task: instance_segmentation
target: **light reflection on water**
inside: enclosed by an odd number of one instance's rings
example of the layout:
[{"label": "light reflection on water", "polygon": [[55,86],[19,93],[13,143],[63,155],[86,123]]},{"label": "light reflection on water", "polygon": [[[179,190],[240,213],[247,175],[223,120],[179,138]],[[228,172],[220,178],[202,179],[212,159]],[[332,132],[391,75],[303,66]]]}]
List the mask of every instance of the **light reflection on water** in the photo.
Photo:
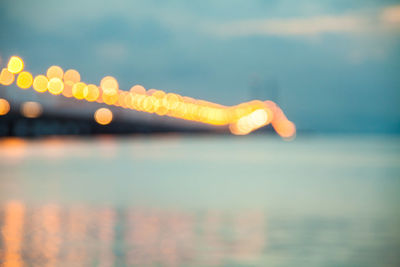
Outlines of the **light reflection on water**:
[{"label": "light reflection on water", "polygon": [[108,206],[63,206],[52,204],[34,206],[21,202],[14,201],[5,203],[1,208],[2,250],[2,266],[188,266],[263,266],[268,263],[274,265],[292,265],[316,266],[336,264],[342,266],[396,266],[399,262],[398,253],[399,244],[398,226],[387,220],[367,220],[363,219],[310,217],[298,218],[269,218],[265,212],[235,212],[208,211],[196,213],[185,211],[131,208],[121,209]]},{"label": "light reflection on water", "polygon": [[24,203],[15,201],[5,203],[1,210],[3,220],[1,221],[2,233],[2,239],[4,261],[2,266],[23,266],[25,262],[35,266],[141,266],[160,264],[167,266],[186,266],[195,264],[210,266],[220,265],[225,262],[256,263],[266,245],[265,234],[266,223],[264,214],[257,212],[245,212],[238,214],[233,214],[217,212],[208,212],[197,214],[188,212],[141,209],[118,209],[111,207],[98,207],[80,206],[62,207],[58,205],[50,204],[39,206],[29,206]]},{"label": "light reflection on water", "polygon": [[273,266],[400,266],[400,220],[399,139],[300,139],[290,143],[264,138],[230,139],[216,138],[173,139],[136,139],[130,140],[108,139],[94,140],[51,139],[35,141],[8,139],[0,142],[1,170],[0,191],[0,265],[5,266]]}]

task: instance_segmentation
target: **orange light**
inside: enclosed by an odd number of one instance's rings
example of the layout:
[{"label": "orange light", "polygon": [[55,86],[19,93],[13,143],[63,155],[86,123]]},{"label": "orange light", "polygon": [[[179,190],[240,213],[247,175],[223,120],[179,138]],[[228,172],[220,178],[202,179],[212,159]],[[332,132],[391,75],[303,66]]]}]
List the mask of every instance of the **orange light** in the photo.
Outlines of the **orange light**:
[{"label": "orange light", "polygon": [[5,85],[11,85],[14,81],[15,78],[13,73],[11,73],[8,69],[4,68],[3,68],[0,74],[0,84]]},{"label": "orange light", "polygon": [[17,82],[16,82],[18,87],[20,87],[22,89],[26,89],[30,87],[31,87],[32,83],[33,83],[33,79],[32,75],[28,72],[23,71],[18,75]]},{"label": "orange light", "polygon": [[261,127],[266,124],[268,120],[268,116],[267,112],[263,109],[257,109],[256,111],[252,112],[249,116],[249,117],[254,128],[258,128]]},{"label": "orange light", "polygon": [[113,118],[113,114],[112,114],[111,110],[110,110],[106,108],[101,108],[95,111],[94,118],[96,122],[102,125],[106,125],[110,123],[111,122]]},{"label": "orange light", "polygon": [[48,84],[48,80],[46,76],[42,75],[37,75],[39,76],[36,76],[33,82],[33,88],[38,92],[42,93],[46,91],[47,91]]},{"label": "orange light", "polygon": [[102,98],[105,104],[112,105],[118,102],[118,83],[115,78],[114,78],[110,76],[105,76],[101,81],[100,86],[102,90]]},{"label": "orange light", "polygon": [[84,88],[83,95],[84,95],[86,100],[92,102],[97,100],[99,96],[100,93],[98,88],[97,86],[93,84],[89,84]]},{"label": "orange light", "polygon": [[63,90],[64,89],[64,85],[61,79],[57,77],[53,77],[55,78],[51,78],[48,83],[48,90],[51,94],[55,95],[59,95]]},{"label": "orange light", "polygon": [[281,137],[286,138],[290,138],[294,136],[296,132],[296,130],[295,126],[291,121],[287,120],[282,120],[275,123],[273,123],[273,126],[276,131]]},{"label": "orange light", "polygon": [[62,95],[66,97],[68,97],[68,98],[73,96],[72,91],[72,87],[73,89],[74,82],[70,80],[64,80],[64,90],[62,91]]},{"label": "orange light", "polygon": [[158,90],[155,89],[150,89],[146,91],[146,93],[148,96],[152,96],[153,94],[154,93]]},{"label": "orange light", "polygon": [[102,88],[103,92],[106,92],[106,94],[114,94],[112,93],[118,90],[118,84],[117,80],[113,77],[109,76],[105,76],[101,81],[100,86]]},{"label": "orange light", "polygon": [[72,95],[77,99],[81,100],[85,98],[85,92],[86,84],[81,82],[77,82],[79,83],[75,83],[72,88]]},{"label": "orange light", "polygon": [[9,112],[10,108],[10,106],[9,102],[5,99],[0,98],[0,116],[5,115]]},{"label": "orange light", "polygon": [[23,234],[25,214],[25,208],[23,204],[19,202],[13,201],[5,204],[4,210],[4,214],[2,232],[3,236],[2,261],[2,266],[7,267],[22,267],[23,261],[21,253],[23,245]]},{"label": "orange light", "polygon": [[22,59],[16,56],[12,56],[9,61],[7,67],[9,72],[16,74],[22,71],[24,67],[24,64]]},{"label": "orange light", "polygon": [[80,76],[79,72],[73,69],[71,69],[67,70],[64,74],[64,81],[72,81],[74,83],[80,82],[81,77]]},{"label": "orange light", "polygon": [[146,94],[146,90],[143,86],[139,85],[137,85],[133,86],[130,90],[130,92],[138,94]]},{"label": "orange light", "polygon": [[144,110],[143,106],[143,102],[146,97],[146,95],[137,94],[133,96],[132,104],[133,108],[137,110],[142,111]]},{"label": "orange light", "polygon": [[72,89],[75,83],[81,82],[80,81],[80,76],[79,72],[73,69],[70,69],[66,71],[63,76],[64,82],[64,89],[62,93],[65,97],[71,97],[73,96]]},{"label": "orange light", "polygon": [[102,96],[103,102],[109,105],[115,105],[113,104],[117,103],[119,96],[117,91],[112,93],[112,95],[110,91],[105,92],[104,90]]},{"label": "orange light", "polygon": [[48,68],[47,72],[47,76],[50,81],[53,78],[63,79],[63,75],[64,73],[62,68],[58,66],[52,66]]},{"label": "orange light", "polygon": [[35,118],[39,117],[42,113],[42,107],[39,103],[35,102],[24,102],[21,107],[21,111],[22,115],[28,118]]},{"label": "orange light", "polygon": [[120,90],[117,80],[111,76],[107,76],[102,79],[99,87],[93,84],[89,85],[80,82],[80,74],[76,70],[70,69],[65,72],[58,66],[51,66],[47,71],[47,77],[39,74],[34,80],[30,72],[22,71],[25,63],[18,57],[14,56],[9,59],[7,68],[2,69],[0,75],[0,84],[9,85],[14,82],[15,74],[19,73],[16,85],[23,89],[28,89],[33,83],[33,88],[38,92],[43,92],[47,90],[52,94],[57,95],[62,93],[66,97],[73,96],[78,99],[85,99],[90,102],[94,101],[150,113],[155,113],[161,116],[166,115],[173,117],[215,125],[228,125],[233,134],[247,134],[270,123],[279,135],[286,138],[295,136],[296,130],[295,124],[288,120],[278,105],[271,101],[264,101],[254,100],[229,107],[206,101],[171,93],[167,94],[160,90],[152,89],[146,90],[142,85],[135,85],[127,92]]}]

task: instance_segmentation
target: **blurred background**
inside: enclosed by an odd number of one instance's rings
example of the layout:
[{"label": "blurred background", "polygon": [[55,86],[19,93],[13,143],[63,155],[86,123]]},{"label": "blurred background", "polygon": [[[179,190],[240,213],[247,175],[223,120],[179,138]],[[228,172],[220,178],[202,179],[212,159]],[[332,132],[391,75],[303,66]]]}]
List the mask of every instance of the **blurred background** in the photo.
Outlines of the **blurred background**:
[{"label": "blurred background", "polygon": [[225,127],[218,127],[114,107],[112,123],[100,125],[93,118],[94,112],[105,104],[87,102],[20,89],[16,86],[0,86],[0,98],[8,101],[9,111],[0,101],[0,263],[4,266],[346,266],[400,266],[400,234],[400,4],[397,0],[305,1],[276,0],[256,1],[121,1],[51,1],[1,0],[0,5],[0,66],[5,68],[10,57],[16,54],[25,60],[25,68],[35,75],[44,74],[51,65],[80,71],[82,81],[98,85],[104,76],[111,75],[117,79],[121,90],[128,90],[136,84],[227,105],[234,105],[254,99],[275,101],[297,126],[297,137],[285,142],[267,126],[247,136],[231,136]]}]

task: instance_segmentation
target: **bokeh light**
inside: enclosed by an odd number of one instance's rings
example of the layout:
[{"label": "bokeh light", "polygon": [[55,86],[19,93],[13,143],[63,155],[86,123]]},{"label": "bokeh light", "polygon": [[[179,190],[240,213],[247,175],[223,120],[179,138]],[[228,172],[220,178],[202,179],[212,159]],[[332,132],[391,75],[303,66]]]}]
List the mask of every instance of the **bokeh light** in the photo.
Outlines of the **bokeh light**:
[{"label": "bokeh light", "polygon": [[[54,95],[62,94],[66,97],[74,97],[80,100],[84,99],[90,102],[97,102],[124,108],[151,113],[155,113],[160,116],[167,116],[214,125],[228,125],[231,132],[238,135],[245,135],[270,123],[280,136],[287,139],[295,136],[296,130],[295,124],[288,120],[280,108],[274,102],[255,100],[243,103],[230,107],[173,93],[167,93],[161,90],[153,89],[146,90],[142,85],[134,85],[128,92],[119,89],[118,81],[113,77],[107,76],[102,79],[99,87],[93,84],[87,85],[81,81],[79,72],[71,68],[64,73],[60,66],[51,66],[47,71],[46,75],[37,75],[34,80],[29,72],[22,72],[18,75],[17,84],[20,88],[26,89],[32,85],[37,92],[43,92],[47,90]],[[3,68],[0,75],[0,84],[9,85],[14,81],[14,75],[10,70],[16,73],[23,69],[23,61],[17,57],[11,57],[9,64],[9,69]],[[112,119],[112,112],[108,109],[104,108],[96,111],[95,118],[97,122],[104,125],[110,123]]]},{"label": "bokeh light", "polygon": [[22,59],[16,56],[12,56],[9,61],[7,67],[9,72],[16,74],[22,71],[24,67],[24,64]]},{"label": "bokeh light", "polygon": [[3,68],[0,74],[0,84],[5,85],[7,86],[12,84],[13,83],[15,78],[13,73],[11,73],[8,69],[4,68]]},{"label": "bokeh light", "polygon": [[110,76],[105,76],[101,81],[100,86],[102,90],[102,99],[106,104],[110,105],[114,105],[118,100],[118,83],[115,78]]},{"label": "bokeh light", "polygon": [[93,84],[88,84],[90,85],[85,86],[83,91],[83,95],[87,101],[92,102],[97,100],[99,96],[100,92],[97,86]]},{"label": "bokeh light", "polygon": [[9,102],[5,99],[0,98],[0,116],[6,115],[10,110],[10,106]]},{"label": "bokeh light", "polygon": [[132,87],[131,87],[130,91],[131,93],[142,94],[146,94],[146,89],[141,85],[136,85]]},{"label": "bokeh light", "polygon": [[86,85],[85,83],[79,82],[77,83],[75,83],[72,88],[72,94],[74,98],[81,100],[85,98],[84,92]]},{"label": "bokeh light", "polygon": [[73,69],[70,69],[65,72],[63,77],[64,81],[64,90],[62,91],[62,95],[66,97],[72,97],[73,95],[72,89],[73,89],[74,84],[80,82],[80,76],[79,72]]},{"label": "bokeh light", "polygon": [[109,76],[105,76],[101,81],[100,85],[104,92],[105,91],[114,91],[118,90],[118,84],[117,80],[113,77]]},{"label": "bokeh light", "polygon": [[42,93],[47,91],[48,84],[48,80],[46,76],[42,75],[37,75],[39,76],[36,76],[33,82],[33,87],[35,91]]},{"label": "bokeh light", "polygon": [[36,102],[30,102],[30,101],[22,104],[21,109],[21,113],[24,117],[31,118],[35,118],[39,117],[42,113],[42,107],[40,103]]},{"label": "bokeh light", "polygon": [[64,88],[62,92],[62,95],[66,97],[68,97],[68,98],[73,96],[72,91],[73,85],[74,87],[74,82],[73,82],[69,80],[65,81],[64,82]]},{"label": "bokeh light", "polygon": [[72,81],[74,83],[80,82],[81,77],[80,76],[79,72],[73,69],[71,69],[67,70],[64,74],[64,81]]},{"label": "bokeh light", "polygon": [[64,89],[64,85],[61,79],[57,77],[53,77],[55,78],[51,78],[48,83],[48,90],[51,94],[55,95],[59,95],[63,90]]},{"label": "bokeh light", "polygon": [[17,83],[16,81],[17,86],[21,88],[22,89],[27,89],[32,86],[33,80],[32,74],[31,74],[28,72],[24,71],[20,73],[17,78]]},{"label": "bokeh light", "polygon": [[107,108],[101,108],[95,111],[94,118],[96,122],[102,125],[106,125],[110,123],[111,123],[112,119],[113,119],[113,115],[111,111]]},{"label": "bokeh light", "polygon": [[62,68],[58,66],[53,66],[49,67],[46,74],[49,80],[53,79],[51,78],[56,78],[63,79],[63,77],[64,73]]}]

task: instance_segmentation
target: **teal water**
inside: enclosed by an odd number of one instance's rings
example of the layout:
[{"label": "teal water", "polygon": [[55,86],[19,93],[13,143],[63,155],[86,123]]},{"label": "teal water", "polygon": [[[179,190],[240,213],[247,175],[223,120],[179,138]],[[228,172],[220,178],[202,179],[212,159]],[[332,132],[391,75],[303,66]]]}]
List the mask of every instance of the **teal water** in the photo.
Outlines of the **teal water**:
[{"label": "teal water", "polygon": [[373,137],[347,136],[321,137],[317,136],[299,137],[294,141],[286,142],[272,136],[226,137],[187,137],[173,136],[143,137],[138,136],[130,138],[15,140],[6,139],[0,142],[0,224],[3,230],[0,255],[4,266],[13,262],[16,266],[268,266],[400,266],[400,138],[384,136]]}]

